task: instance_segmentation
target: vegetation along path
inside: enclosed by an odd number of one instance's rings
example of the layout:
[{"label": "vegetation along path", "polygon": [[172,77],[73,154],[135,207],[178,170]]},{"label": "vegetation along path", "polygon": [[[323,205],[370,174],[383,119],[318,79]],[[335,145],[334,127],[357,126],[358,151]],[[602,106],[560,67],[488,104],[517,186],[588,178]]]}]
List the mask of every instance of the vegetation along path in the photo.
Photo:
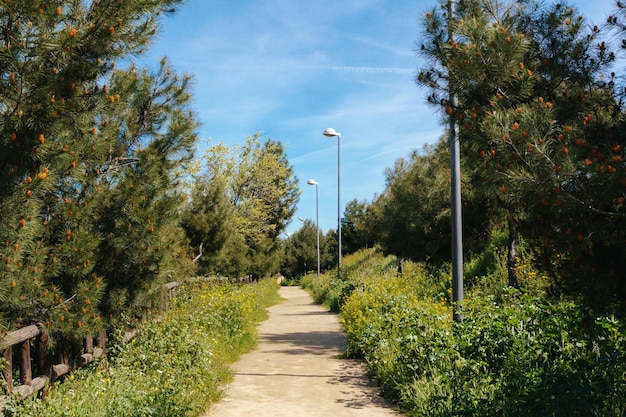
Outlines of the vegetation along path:
[{"label": "vegetation along path", "polygon": [[269,308],[269,318],[259,326],[259,344],[256,350],[243,356],[235,365],[235,378],[226,391],[224,399],[211,407],[204,417],[257,416],[288,417],[343,416],[400,416],[397,412],[381,398],[377,389],[368,381],[361,363],[351,360],[340,359],[341,348],[345,340],[338,318],[323,307],[314,304],[311,297],[299,287],[281,287],[280,294],[286,301]]}]

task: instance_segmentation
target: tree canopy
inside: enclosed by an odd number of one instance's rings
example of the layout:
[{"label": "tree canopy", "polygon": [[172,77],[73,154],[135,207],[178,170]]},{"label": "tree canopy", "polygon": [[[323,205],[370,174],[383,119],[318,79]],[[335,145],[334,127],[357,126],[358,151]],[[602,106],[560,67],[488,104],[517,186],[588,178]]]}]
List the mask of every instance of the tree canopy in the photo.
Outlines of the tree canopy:
[{"label": "tree canopy", "polygon": [[[563,3],[548,5],[533,1],[505,2],[486,0],[459,1],[456,14],[449,19],[446,11],[435,8],[424,16],[424,34],[420,42],[420,50],[430,63],[418,74],[417,83],[429,91],[428,101],[441,111],[443,117],[458,120],[465,171],[471,180],[465,184],[488,203],[491,213],[502,213],[516,232],[531,243],[542,268],[552,271],[556,287],[612,300],[623,291],[624,262],[626,214],[624,204],[626,181],[624,122],[622,91],[614,72],[617,56],[603,34],[608,29],[589,25],[575,9]],[[451,92],[459,98],[455,106],[447,100]],[[456,35],[454,41],[448,38],[447,25]]]},{"label": "tree canopy", "polygon": [[0,113],[0,291],[2,331],[40,322],[55,339],[76,341],[121,323],[127,324],[159,308],[163,283],[203,273],[260,277],[279,270],[279,237],[294,212],[299,196],[297,181],[280,142],[269,140],[261,143],[258,133],[241,146],[214,145],[205,155],[205,171],[198,175],[195,153],[199,120],[191,105],[191,76],[175,72],[165,57],[155,66],[140,67],[131,60],[149,47],[159,29],[162,16],[176,12],[182,0],[87,1],[69,0],[53,4],[21,0],[0,2]]},{"label": "tree canopy", "polygon": [[256,278],[278,271],[280,263],[278,237],[285,229],[296,208],[300,193],[297,183],[297,179],[280,143],[269,139],[261,144],[259,133],[249,138],[244,145],[231,147],[219,143],[208,149],[204,158],[205,170],[198,175],[191,193],[191,203],[184,217],[185,229],[194,247],[200,252],[198,260],[203,272],[236,277],[250,275]]}]

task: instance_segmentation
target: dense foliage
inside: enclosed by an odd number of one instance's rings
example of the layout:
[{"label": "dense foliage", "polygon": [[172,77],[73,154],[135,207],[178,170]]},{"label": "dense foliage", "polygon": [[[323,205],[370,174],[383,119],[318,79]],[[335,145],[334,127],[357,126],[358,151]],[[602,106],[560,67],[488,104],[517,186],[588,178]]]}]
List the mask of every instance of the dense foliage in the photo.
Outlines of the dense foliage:
[{"label": "dense foliage", "polygon": [[133,417],[140,416],[177,417],[202,415],[210,403],[219,398],[220,390],[230,377],[227,365],[253,346],[255,341],[255,325],[266,316],[265,308],[278,300],[276,281],[265,280],[257,284],[244,286],[226,285],[205,285],[184,287],[173,301],[171,309],[164,318],[143,324],[138,336],[129,343],[119,344],[110,358],[71,375],[43,401],[29,399],[4,411],[10,416],[80,416]]},{"label": "dense foliage", "polygon": [[129,316],[153,308],[149,295],[174,274],[188,274],[193,271],[177,221],[179,171],[191,158],[195,140],[196,116],[189,107],[188,76],[176,76],[165,60],[153,70],[115,64],[146,48],[159,26],[160,15],[176,10],[178,0],[144,1],[129,2],[97,1],[67,1],[56,4],[27,1],[0,2],[2,42],[0,49],[0,221],[0,288],[2,327],[4,331],[39,321],[55,339],[77,339],[106,329],[110,320],[116,321],[124,311]]},{"label": "dense foliage", "polygon": [[[64,358],[82,348],[85,337],[116,332],[152,315],[161,307],[164,283],[194,276],[197,272],[261,278],[278,270],[279,236],[293,212],[298,199],[297,180],[280,143],[270,140],[260,144],[258,134],[230,153],[220,145],[205,154],[206,173],[195,170],[200,161],[194,156],[198,118],[191,105],[191,76],[177,74],[166,59],[143,68],[131,60],[148,49],[159,30],[162,17],[175,12],[183,0],[67,0],[54,3],[25,0],[0,1],[0,269],[0,335],[36,323],[48,337],[52,355]],[[48,374],[35,364],[35,374]]]},{"label": "dense foliage", "polygon": [[[508,226],[511,243],[520,236],[530,243],[542,268],[552,274],[555,289],[583,294],[598,305],[624,299],[626,207],[626,163],[624,152],[626,144],[622,83],[613,71],[619,64],[615,46],[608,42],[609,27],[590,26],[574,9],[563,3],[548,5],[531,0],[512,2],[497,2],[489,0],[459,0],[454,16],[447,16],[447,11],[435,9],[425,15],[421,52],[430,62],[419,74],[417,82],[429,91],[429,100],[447,118],[457,120],[467,187],[471,187],[476,197],[482,199],[490,210],[490,217]],[[613,26],[621,25],[619,17],[609,19]],[[448,99],[452,92],[459,101],[452,104]],[[449,37],[448,28],[455,34]]]},{"label": "dense foliage", "polygon": [[[624,348],[626,341],[626,324],[612,315],[601,315],[572,301],[557,301],[545,297],[543,292],[507,288],[506,252],[501,250],[491,263],[489,285],[478,287],[465,298],[463,323],[453,323],[449,298],[449,270],[434,271],[423,265],[405,261],[404,273],[399,277],[395,271],[395,259],[390,256],[384,257],[373,250],[364,250],[345,258],[345,268],[342,281],[329,272],[318,279],[311,275],[302,280],[317,300],[339,311],[348,336],[347,352],[349,356],[364,359],[372,376],[380,385],[384,394],[397,402],[411,416],[517,416],[540,415],[563,416],[622,416],[626,405],[626,360]],[[522,287],[540,289],[546,285],[544,277],[536,273],[529,264],[520,264],[517,268]],[[471,261],[466,272],[478,265]]]}]

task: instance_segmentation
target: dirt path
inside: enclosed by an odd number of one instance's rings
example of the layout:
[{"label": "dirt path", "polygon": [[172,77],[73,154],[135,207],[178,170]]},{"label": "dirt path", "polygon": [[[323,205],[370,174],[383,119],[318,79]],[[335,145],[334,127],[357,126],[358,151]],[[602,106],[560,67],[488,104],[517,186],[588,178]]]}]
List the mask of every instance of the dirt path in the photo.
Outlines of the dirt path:
[{"label": "dirt path", "polygon": [[327,311],[324,307],[313,304],[311,297],[299,287],[281,287],[280,295],[287,300],[269,309],[269,318],[259,326],[259,344],[256,350],[243,356],[234,366],[235,378],[225,392],[225,398],[211,407],[204,417],[237,417],[241,416],[272,417],[322,416],[326,417],[361,416],[376,417],[400,415],[379,396],[377,389],[370,384],[365,376],[363,366],[357,362],[337,358],[345,340],[337,316]]}]

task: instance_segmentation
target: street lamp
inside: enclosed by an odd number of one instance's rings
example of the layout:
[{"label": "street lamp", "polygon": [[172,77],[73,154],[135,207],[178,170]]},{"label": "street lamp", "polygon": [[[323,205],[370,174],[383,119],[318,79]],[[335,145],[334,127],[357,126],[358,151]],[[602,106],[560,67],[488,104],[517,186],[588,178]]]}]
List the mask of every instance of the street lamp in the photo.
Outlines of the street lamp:
[{"label": "street lamp", "polygon": [[[464,299],[463,286],[463,259],[462,236],[462,210],[461,191],[460,168],[460,146],[458,134],[458,124],[455,118],[450,117],[449,124],[449,138],[451,181],[451,211],[452,255],[452,271],[453,318],[455,322],[463,322],[462,305]],[[451,27],[452,21],[455,15],[455,0],[448,0],[448,35],[450,43],[454,43],[455,35]],[[454,90],[454,85],[447,88],[451,91],[449,100],[452,107],[457,108],[458,100]]]},{"label": "street lamp", "polygon": [[318,182],[310,178],[307,182],[308,185],[314,185],[316,190],[316,238],[317,260],[317,277],[320,278],[320,253],[319,230],[319,222],[318,199]]},{"label": "street lamp", "polygon": [[341,278],[341,262],[342,256],[341,233],[341,216],[340,193],[340,141],[341,133],[337,132],[332,128],[327,128],[323,133],[324,136],[331,137],[337,137],[338,149],[338,162],[337,166],[338,176],[338,236],[338,274]]}]

